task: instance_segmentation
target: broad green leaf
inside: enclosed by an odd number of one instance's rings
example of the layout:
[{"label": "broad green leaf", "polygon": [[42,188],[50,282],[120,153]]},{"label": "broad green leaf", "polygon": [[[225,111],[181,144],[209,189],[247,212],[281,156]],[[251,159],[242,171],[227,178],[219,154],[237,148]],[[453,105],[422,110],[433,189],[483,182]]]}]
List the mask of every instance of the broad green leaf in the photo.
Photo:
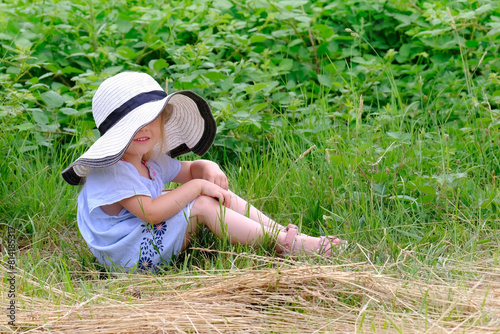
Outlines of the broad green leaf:
[{"label": "broad green leaf", "polygon": [[[57,123],[54,123],[50,124],[43,124],[39,125],[41,130],[45,132],[56,132],[58,129],[59,128],[59,124]],[[37,142],[40,144],[44,143],[42,144],[45,146],[49,146],[51,145],[50,142],[44,140],[43,142],[41,139]],[[47,137],[43,137],[43,139],[45,138]]]},{"label": "broad green leaf", "polygon": [[291,8],[296,8],[304,5],[308,3],[308,1],[306,0],[283,0],[276,3],[280,6]]},{"label": "broad green leaf", "polygon": [[430,186],[422,185],[423,186],[417,185],[416,188],[423,193],[428,194],[435,194],[436,192],[434,188]]},{"label": "broad green leaf", "polygon": [[23,146],[20,148],[20,152],[23,153],[34,150],[38,148],[38,145],[25,145],[27,146]]},{"label": "broad green leaf", "polygon": [[253,125],[257,127],[260,130],[262,128],[261,121],[262,117],[260,115],[256,114],[249,116],[249,119]]},{"label": "broad green leaf", "polygon": [[293,18],[296,20],[300,22],[307,23],[311,22],[312,18],[306,15],[297,15]]},{"label": "broad green leaf", "polygon": [[230,119],[225,122],[225,127],[228,129],[233,130],[239,127],[239,123],[235,120],[234,119]]},{"label": "broad green leaf", "polygon": [[331,156],[330,157],[330,162],[333,162],[335,164],[342,164],[343,162],[343,157],[338,155],[333,155]]},{"label": "broad green leaf", "polygon": [[479,203],[481,208],[484,209],[485,209],[491,206],[491,203],[495,200],[496,196],[492,196],[491,198],[484,200],[480,200]]},{"label": "broad green leaf", "polygon": [[64,101],[60,94],[52,90],[48,91],[41,94],[42,99],[50,109],[55,109],[61,107],[64,103]]},{"label": "broad green leaf", "polygon": [[327,39],[328,39],[334,35],[335,35],[335,32],[332,27],[329,26],[324,24],[319,24],[314,27],[319,33],[322,38],[326,40]]},{"label": "broad green leaf", "polygon": [[395,28],[397,29],[402,28],[407,26],[411,24],[418,18],[418,13],[417,16],[412,15],[410,16],[402,14],[394,14],[393,17],[402,23]]},{"label": "broad green leaf", "polygon": [[352,62],[361,64],[366,65],[374,65],[377,61],[378,60],[374,57],[369,56],[370,59],[366,59],[362,57],[354,57],[352,58]]},{"label": "broad green leaf", "polygon": [[462,13],[457,17],[458,19],[467,20],[472,20],[476,18],[476,13],[474,11],[470,11],[468,12]]},{"label": "broad green leaf", "polygon": [[18,129],[19,131],[23,131],[30,130],[34,128],[34,124],[33,124],[29,122],[26,122],[15,126],[14,128]]},{"label": "broad green leaf", "polygon": [[116,49],[116,50],[120,56],[121,56],[128,59],[132,59],[136,57],[136,51],[126,46],[121,46]]},{"label": "broad green leaf", "polygon": [[250,40],[250,44],[259,43],[264,42],[267,38],[267,36],[262,34],[255,34],[251,36]]},{"label": "broad green leaf", "polygon": [[181,82],[193,82],[197,77],[198,79],[199,74],[197,73],[192,73],[194,74],[183,76],[181,76],[178,80]]},{"label": "broad green leaf", "polygon": [[486,25],[491,27],[492,28],[487,34],[487,36],[493,36],[499,33],[500,33],[500,22],[489,22],[491,23],[487,23]]},{"label": "broad green leaf", "polygon": [[381,183],[373,183],[373,190],[379,195],[384,195],[386,191],[386,187],[385,184]]},{"label": "broad green leaf", "polygon": [[287,45],[290,48],[295,47],[293,46],[299,45],[304,43],[304,40],[300,39],[296,39],[294,40]]},{"label": "broad green leaf", "polygon": [[388,136],[397,140],[401,142],[403,142],[407,143],[411,142],[411,134],[407,133],[395,132],[387,132],[387,134]]},{"label": "broad green leaf", "polygon": [[80,69],[72,66],[67,66],[62,69],[62,73],[67,74],[80,74],[85,72]]},{"label": "broad green leaf", "polygon": [[44,125],[48,124],[49,120],[48,116],[44,113],[42,111],[38,111],[34,110],[32,113],[33,118],[38,125]]},{"label": "broad green leaf", "polygon": [[321,85],[329,87],[332,87],[333,83],[332,77],[329,75],[318,75],[318,80]]},{"label": "broad green leaf", "polygon": [[123,19],[118,19],[116,22],[117,27],[120,32],[125,34],[126,33],[130,31],[133,27],[133,23]]},{"label": "broad green leaf", "polygon": [[413,44],[407,43],[401,46],[396,56],[396,60],[401,63],[405,62],[406,61],[411,58],[410,57],[411,51]]},{"label": "broad green leaf", "polygon": [[384,172],[377,173],[372,175],[372,177],[373,181],[381,183],[388,181],[390,175],[388,174],[384,171]]},{"label": "broad green leaf", "polygon": [[214,0],[212,4],[214,8],[220,9],[223,10],[228,10],[233,7],[233,5],[230,1],[226,0]]},{"label": "broad green leaf", "polygon": [[113,66],[105,68],[102,71],[110,75],[114,75],[122,71],[123,70],[123,66]]},{"label": "broad green leaf", "polygon": [[221,72],[217,71],[209,71],[204,73],[203,72],[202,76],[207,79],[216,82],[214,81],[218,81],[224,78],[224,76]]},{"label": "broad green leaf", "polygon": [[261,104],[254,105],[251,110],[252,113],[254,113],[264,109],[268,107],[269,107],[268,103],[259,103]]},{"label": "broad green leaf", "polygon": [[277,68],[278,69],[281,71],[290,71],[293,67],[293,60],[291,59],[282,59]]},{"label": "broad green leaf", "polygon": [[60,111],[67,115],[75,115],[79,113],[78,110],[77,110],[73,108],[61,108]]},{"label": "broad green leaf", "polygon": [[20,48],[24,48],[28,49],[31,48],[32,44],[32,42],[25,38],[21,37],[21,38],[15,40],[14,42],[16,46],[16,47]]},{"label": "broad green leaf", "polygon": [[9,66],[6,71],[7,73],[12,74],[19,74],[21,70],[19,67],[11,66]]},{"label": "broad green leaf", "polygon": [[478,8],[474,11],[475,13],[475,14],[479,15],[492,11],[496,8],[498,7],[498,2],[495,7],[490,3],[483,5]]},{"label": "broad green leaf", "polygon": [[41,80],[44,79],[48,77],[54,76],[54,73],[50,72],[48,72],[42,75],[37,79]]},{"label": "broad green leaf", "polygon": [[221,87],[222,91],[230,91],[231,89],[234,85],[234,79],[230,77],[227,78],[223,80],[219,81],[219,83]]},{"label": "broad green leaf", "polygon": [[149,64],[150,68],[151,68],[158,72],[159,71],[167,67],[168,67],[168,63],[163,59],[155,59],[157,60],[152,60]]},{"label": "broad green leaf", "polygon": [[247,86],[245,89],[248,94],[253,94],[263,89],[268,86],[268,83],[257,83],[259,84]]},{"label": "broad green leaf", "polygon": [[419,197],[418,201],[423,204],[432,202],[436,197],[436,195],[434,194],[426,194],[426,195]]},{"label": "broad green leaf", "polygon": [[229,109],[230,105],[228,102],[222,101],[211,101],[210,104],[213,108],[218,110]]},{"label": "broad green leaf", "polygon": [[478,47],[479,44],[478,41],[474,40],[467,40],[465,43],[466,46],[470,48],[474,48]]}]

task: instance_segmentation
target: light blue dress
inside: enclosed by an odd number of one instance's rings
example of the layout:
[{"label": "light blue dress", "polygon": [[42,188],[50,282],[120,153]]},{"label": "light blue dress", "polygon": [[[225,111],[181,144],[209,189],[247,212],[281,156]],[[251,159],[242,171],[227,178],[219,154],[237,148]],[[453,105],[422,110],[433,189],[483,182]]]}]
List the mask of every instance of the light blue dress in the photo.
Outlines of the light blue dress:
[{"label": "light blue dress", "polygon": [[181,250],[191,208],[193,202],[183,208],[179,208],[179,212],[164,222],[156,225],[144,222],[124,208],[117,216],[109,216],[102,210],[100,206],[112,204],[135,195],[145,195],[154,198],[160,196],[165,184],[171,181],[179,173],[181,166],[180,162],[166,155],[162,155],[148,161],[147,166],[150,172],[151,180],[140,175],[133,165],[125,161],[120,161],[113,166],[102,168],[92,168],[78,197],[78,211],[77,218],[80,231],[88,246],[99,262],[117,271],[129,271],[134,268],[151,271],[155,271],[159,265],[169,263],[172,257],[178,254]]}]

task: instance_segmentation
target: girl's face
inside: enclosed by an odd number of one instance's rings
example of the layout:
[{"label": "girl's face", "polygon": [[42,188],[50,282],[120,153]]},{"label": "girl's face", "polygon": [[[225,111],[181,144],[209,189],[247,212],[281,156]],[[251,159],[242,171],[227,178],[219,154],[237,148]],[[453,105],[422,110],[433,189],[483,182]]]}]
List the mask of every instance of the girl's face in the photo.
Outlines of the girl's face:
[{"label": "girl's face", "polygon": [[148,125],[139,130],[139,131],[135,136],[132,142],[125,153],[127,155],[136,155],[142,157],[147,153],[153,150],[154,147],[160,139],[161,135],[161,117],[158,117],[157,119]]}]

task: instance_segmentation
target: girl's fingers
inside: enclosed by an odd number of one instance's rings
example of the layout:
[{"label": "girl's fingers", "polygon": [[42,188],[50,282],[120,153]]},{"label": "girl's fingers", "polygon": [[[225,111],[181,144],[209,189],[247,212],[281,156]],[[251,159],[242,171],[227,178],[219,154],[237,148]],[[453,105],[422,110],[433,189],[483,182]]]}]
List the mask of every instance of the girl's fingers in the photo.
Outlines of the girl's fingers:
[{"label": "girl's fingers", "polygon": [[214,176],[211,176],[207,177],[204,179],[216,185],[221,186],[219,183],[218,178]]},{"label": "girl's fingers", "polygon": [[228,184],[227,177],[226,179],[223,175],[222,177],[219,178],[221,179],[219,179],[217,184],[222,188],[227,191],[228,189]]},{"label": "girl's fingers", "polygon": [[220,187],[224,189],[224,187],[223,178],[219,176],[215,178],[214,183]]},{"label": "girl's fingers", "polygon": [[217,183],[221,183],[224,181],[218,180],[214,180],[212,181],[207,179],[205,180],[209,182],[202,190],[202,194],[205,195],[218,199],[219,202],[227,207],[229,207],[231,202],[231,193],[226,189],[224,189],[223,185]]},{"label": "girl's fingers", "polygon": [[218,199],[219,197],[219,202],[226,207],[229,208],[231,203],[231,195],[229,192],[225,191],[221,191],[219,194]]},{"label": "girl's fingers", "polygon": [[222,188],[221,184],[220,183],[220,179],[216,177],[213,179],[213,183]]},{"label": "girl's fingers", "polygon": [[224,190],[228,190],[228,181],[226,176],[222,173],[217,173],[219,174],[205,175],[204,179],[224,189]]},{"label": "girl's fingers", "polygon": [[228,208],[230,207],[231,201],[231,195],[229,193],[225,192],[224,197],[224,205]]}]

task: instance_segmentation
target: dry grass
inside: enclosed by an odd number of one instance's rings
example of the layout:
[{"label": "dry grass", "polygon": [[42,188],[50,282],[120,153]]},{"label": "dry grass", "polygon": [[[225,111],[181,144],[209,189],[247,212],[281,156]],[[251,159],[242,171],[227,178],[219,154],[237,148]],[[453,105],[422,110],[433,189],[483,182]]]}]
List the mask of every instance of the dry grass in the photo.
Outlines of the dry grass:
[{"label": "dry grass", "polygon": [[[500,269],[491,267],[482,268],[464,263],[438,268],[424,268],[412,277],[403,277],[409,272],[402,267],[403,262],[382,268],[361,264],[339,265],[314,265],[243,254],[237,256],[253,257],[261,265],[243,270],[230,270],[214,273],[191,272],[161,277],[145,275],[116,275],[111,279],[92,281],[93,291],[76,290],[71,294],[62,286],[44,287],[50,290],[49,298],[34,297],[29,291],[19,291],[17,297],[19,307],[16,332],[127,333],[186,333],[252,332],[303,333],[326,332],[476,333],[496,333],[500,327]],[[37,286],[41,284],[36,278],[28,279],[20,273],[18,286]],[[2,282],[2,300],[6,289],[6,282]]]}]

